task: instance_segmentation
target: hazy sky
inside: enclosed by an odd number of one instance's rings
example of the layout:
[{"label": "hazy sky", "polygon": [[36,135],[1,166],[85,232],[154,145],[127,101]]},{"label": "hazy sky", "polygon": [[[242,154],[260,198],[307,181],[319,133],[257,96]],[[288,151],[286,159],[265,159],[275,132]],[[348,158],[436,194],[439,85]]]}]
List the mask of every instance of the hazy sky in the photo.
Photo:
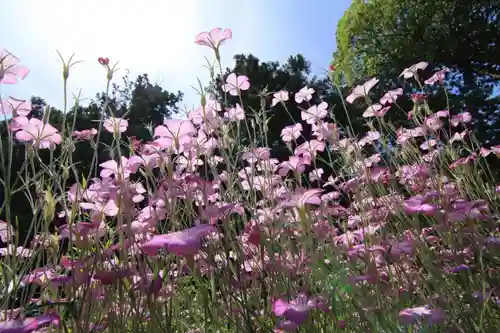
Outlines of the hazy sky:
[{"label": "hazy sky", "polygon": [[0,0],[0,48],[5,48],[19,57],[24,65],[31,69],[30,75],[18,85],[2,87],[2,96],[11,95],[18,98],[26,99],[33,95],[40,96],[56,107],[62,107],[62,88],[61,69],[56,49],[67,58],[75,52],[75,59],[84,61],[70,71],[70,92],[75,93],[81,88],[84,97],[91,98],[104,89],[105,72],[97,62],[98,57],[109,57],[112,62],[119,60],[121,70],[114,81],[119,80],[125,69],[130,69],[132,78],[141,73],[148,73],[152,79],[171,91],[182,90],[185,94],[184,103],[191,107],[198,103],[198,98],[190,86],[196,84],[198,76],[205,84],[208,76],[205,68],[205,56],[213,57],[206,47],[194,44],[194,38],[197,33],[217,27],[233,29],[233,39],[222,48],[223,62],[230,67],[232,63],[232,56],[236,53],[251,53],[263,60],[284,61],[291,54],[301,53],[312,62],[312,72],[320,74],[328,67],[335,45],[335,31],[338,21],[350,4],[351,0],[263,0],[241,1],[213,0],[140,0]]}]

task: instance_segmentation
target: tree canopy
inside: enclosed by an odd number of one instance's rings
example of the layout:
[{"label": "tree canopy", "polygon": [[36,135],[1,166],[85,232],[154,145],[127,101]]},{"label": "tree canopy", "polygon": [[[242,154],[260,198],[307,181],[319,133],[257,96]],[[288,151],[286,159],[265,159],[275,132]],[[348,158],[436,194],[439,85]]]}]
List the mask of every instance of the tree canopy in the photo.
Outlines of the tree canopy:
[{"label": "tree canopy", "polygon": [[492,0],[473,0],[467,1],[444,0],[355,0],[339,22],[336,35],[337,47],[333,61],[337,69],[337,80],[351,86],[375,75],[388,85],[393,84],[403,69],[420,61],[426,61],[433,65],[426,74],[430,74],[432,70],[446,67],[451,70],[448,82],[448,87],[451,94],[449,102],[452,108],[465,109],[474,114],[484,141],[494,141],[499,139],[496,131],[497,115],[500,102],[498,96],[493,96],[494,87],[498,85],[500,74],[500,2]]}]

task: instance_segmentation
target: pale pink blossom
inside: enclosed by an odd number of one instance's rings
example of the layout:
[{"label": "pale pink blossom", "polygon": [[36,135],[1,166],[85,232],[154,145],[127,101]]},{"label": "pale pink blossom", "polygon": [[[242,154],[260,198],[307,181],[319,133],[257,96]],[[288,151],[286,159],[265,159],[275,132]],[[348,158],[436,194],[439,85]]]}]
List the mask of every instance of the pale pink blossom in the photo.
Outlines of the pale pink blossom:
[{"label": "pale pink blossom", "polygon": [[103,125],[106,130],[111,133],[122,133],[126,131],[128,127],[128,120],[121,118],[114,117],[110,117],[105,120],[104,121]]},{"label": "pale pink blossom", "polygon": [[309,173],[309,180],[312,182],[321,180],[322,174],[323,176],[324,171],[322,168],[318,168],[313,170]]},{"label": "pale pink blossom", "polygon": [[0,101],[0,116],[6,117],[24,116],[28,116],[30,114],[32,107],[31,102],[26,100],[21,100],[11,97],[6,100]]},{"label": "pale pink blossom", "polygon": [[397,101],[397,98],[402,95],[403,95],[403,89],[401,88],[397,88],[389,91],[384,94],[384,95],[380,100],[380,104],[384,105],[388,103],[391,104]]},{"label": "pale pink blossom", "polygon": [[283,90],[273,94],[272,105],[273,107],[279,103],[283,103],[289,100],[289,95],[288,91],[284,90]]},{"label": "pale pink blossom", "polygon": [[18,82],[18,78],[22,80],[28,75],[29,71],[26,67],[19,65],[20,61],[18,58],[8,51],[4,49],[0,49],[0,84],[15,84]]},{"label": "pale pink blossom", "polygon": [[455,127],[459,125],[461,123],[467,123],[471,122],[472,118],[471,114],[468,112],[464,112],[456,115],[453,115],[450,120],[452,126]]},{"label": "pale pink blossom", "polygon": [[427,69],[428,63],[426,62],[420,62],[413,65],[408,68],[404,69],[400,76],[402,76],[406,79],[412,78],[416,74],[418,70],[424,70],[426,67]]},{"label": "pale pink blossom", "polygon": [[323,119],[327,116],[327,112],[328,104],[325,102],[323,102],[318,105],[314,105],[312,106],[307,110],[302,111],[301,114],[301,119],[305,121],[309,124],[314,124],[319,120]]},{"label": "pale pink blossom", "polygon": [[245,113],[243,108],[238,104],[235,104],[237,105],[233,108],[231,108],[224,114],[225,118],[226,118],[231,121],[236,122],[240,120],[244,120],[245,118]]},{"label": "pale pink blossom", "polygon": [[226,84],[223,85],[223,91],[228,92],[232,95],[234,96],[238,96],[240,92],[241,91],[245,91],[249,89],[250,85],[248,77],[244,75],[238,75],[238,76],[234,73],[230,73],[226,79]]},{"label": "pale pink blossom", "polygon": [[44,123],[40,120],[36,118],[32,118],[28,120],[24,116],[15,117],[16,123],[19,127],[16,127],[16,132],[15,136],[17,140],[33,144],[35,147],[43,149],[48,148],[52,148],[56,145],[61,143],[62,138],[57,129],[48,123]]},{"label": "pale pink blossom", "polygon": [[80,131],[74,131],[72,134],[76,139],[81,140],[89,140],[93,138],[97,133],[97,129],[93,128],[91,129],[87,129]]},{"label": "pale pink blossom", "polygon": [[315,92],[315,90],[306,86],[300,90],[300,91],[295,94],[295,99],[296,103],[300,104],[301,103],[304,101],[308,101],[312,99],[312,96]]},{"label": "pale pink blossom", "polygon": [[228,40],[232,40],[232,30],[228,29],[215,28],[211,30],[212,31],[199,33],[195,38],[195,43],[201,45],[207,46],[215,50],[218,50],[219,46]]},{"label": "pale pink blossom", "polygon": [[377,78],[372,78],[366,82],[362,85],[359,85],[354,88],[350,95],[346,98],[346,102],[350,103],[350,104],[354,103],[354,101],[360,97],[366,97],[370,91],[379,81]]},{"label": "pale pink blossom", "polygon": [[391,105],[384,107],[380,104],[377,104],[379,103],[368,106],[368,107],[364,112],[362,116],[364,117],[362,118],[375,117],[382,117],[391,109]]},{"label": "pale pink blossom", "polygon": [[446,77],[446,73],[447,73],[451,71],[447,68],[445,68],[435,73],[428,79],[423,82],[428,85],[433,85],[437,83],[443,85]]},{"label": "pale pink blossom", "polygon": [[301,122],[293,125],[283,128],[281,132],[281,137],[283,141],[283,142],[288,143],[293,141],[300,137],[303,129]]}]

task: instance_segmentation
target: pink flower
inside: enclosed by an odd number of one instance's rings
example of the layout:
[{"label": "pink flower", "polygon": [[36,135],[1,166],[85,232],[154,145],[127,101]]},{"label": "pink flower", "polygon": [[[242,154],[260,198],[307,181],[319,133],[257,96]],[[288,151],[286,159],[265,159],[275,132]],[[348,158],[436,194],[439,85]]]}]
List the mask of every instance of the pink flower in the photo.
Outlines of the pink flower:
[{"label": "pink flower", "polygon": [[436,83],[443,85],[445,80],[446,74],[446,73],[450,71],[448,68],[445,68],[433,74],[433,76],[423,82],[428,85],[433,85]]},{"label": "pink flower", "polygon": [[315,205],[321,205],[322,201],[321,200],[321,195],[324,191],[320,189],[315,189],[305,190],[299,189],[294,193],[290,199],[284,201],[283,204],[284,207],[292,207],[303,208],[306,204]]},{"label": "pink flower", "polygon": [[93,138],[97,133],[97,130],[94,128],[90,129],[86,129],[81,131],[75,131],[71,134],[79,140],[89,140]]},{"label": "pink flower", "polygon": [[423,306],[405,309],[399,312],[399,319],[402,323],[407,324],[414,324],[421,320],[425,320],[429,323],[434,324],[439,323],[443,321],[445,316],[444,312],[440,309],[436,308],[432,309],[427,305]]},{"label": "pink flower", "polygon": [[28,69],[20,65],[19,64],[20,60],[15,56],[8,51],[4,49],[0,49],[0,84],[17,84],[17,78],[24,79],[28,75],[29,71]]},{"label": "pink flower", "polygon": [[226,79],[226,84],[222,87],[224,92],[225,91],[234,96],[238,96],[240,92],[241,91],[245,91],[249,89],[250,85],[248,77],[244,75],[240,75],[238,76],[234,73],[230,73]]},{"label": "pink flower", "polygon": [[397,88],[389,91],[384,94],[384,95],[380,100],[380,104],[384,105],[389,103],[390,104],[395,103],[398,97],[399,96],[403,95],[403,89],[401,88]]},{"label": "pink flower", "polygon": [[224,115],[228,120],[235,122],[239,120],[244,120],[245,118],[245,113],[243,108],[238,104],[237,103],[235,107],[228,110]]},{"label": "pink flower", "polygon": [[232,40],[232,31],[229,29],[214,28],[209,32],[203,32],[196,35],[195,39],[195,43],[201,45],[207,46],[215,50],[218,50],[219,46],[227,40]]},{"label": "pink flower", "polygon": [[290,156],[288,161],[283,161],[285,162],[280,163],[279,169],[279,173],[282,177],[287,175],[289,171],[300,173],[304,172],[304,171],[306,167],[307,166],[311,164],[311,159],[309,155],[302,157],[294,156]]},{"label": "pink flower", "polygon": [[452,126],[455,127],[459,125],[461,123],[465,123],[463,124],[470,122],[472,119],[472,117],[470,113],[468,112],[463,112],[463,113],[456,115],[454,115],[452,116],[450,121]]},{"label": "pink flower", "polygon": [[164,125],[157,126],[154,131],[154,137],[158,139],[154,140],[163,148],[170,148],[174,146],[192,142],[192,137],[198,133],[192,122],[188,120],[176,119],[167,119],[164,121]]},{"label": "pink flower", "polygon": [[107,58],[99,57],[98,60],[99,64],[103,65],[104,66],[108,66],[109,64],[109,60],[110,62],[109,58]]},{"label": "pink flower", "polygon": [[300,104],[301,103],[304,101],[308,101],[312,99],[312,96],[315,92],[315,90],[306,86],[300,90],[300,91],[295,94],[295,99],[296,103]]},{"label": "pink flower", "polygon": [[2,243],[6,243],[10,242],[15,234],[12,225],[8,223],[1,220],[0,221],[0,241],[4,242]]},{"label": "pink flower", "polygon": [[346,98],[346,102],[350,103],[350,104],[354,103],[354,101],[360,97],[364,97],[368,96],[369,91],[380,81],[376,78],[372,78],[366,82],[362,85],[359,85],[354,88],[350,95]]},{"label": "pink flower", "polygon": [[325,171],[321,168],[319,168],[312,170],[309,174],[309,179],[311,182],[316,181],[322,180],[321,179],[322,175],[324,172]]},{"label": "pink flower", "polygon": [[309,124],[314,124],[319,120],[324,118],[327,116],[327,112],[328,104],[325,102],[323,102],[318,105],[314,105],[310,107],[307,111],[302,111],[301,114],[301,119],[305,121]]},{"label": "pink flower", "polygon": [[8,100],[0,101],[0,116],[6,117],[17,116],[27,116],[31,113],[32,106],[30,101],[23,100],[19,100],[9,96]]},{"label": "pink flower", "polygon": [[289,95],[288,91],[284,90],[283,90],[273,94],[272,105],[273,107],[279,103],[283,103],[289,100]]},{"label": "pink flower", "polygon": [[419,196],[414,196],[404,202],[403,208],[406,214],[414,214],[421,213],[425,215],[432,216],[434,216],[438,211],[439,213],[439,209],[437,206],[425,203],[423,197]]},{"label": "pink flower", "polygon": [[391,105],[384,107],[380,104],[376,104],[370,105],[364,112],[362,116],[364,117],[362,118],[375,117],[382,117],[390,110],[391,106]]},{"label": "pink flower", "polygon": [[52,312],[50,313],[41,315],[34,317],[28,317],[24,319],[13,319],[5,321],[0,321],[0,333],[29,333],[37,331],[42,328],[50,325],[54,325],[59,326],[60,322],[60,316],[57,314]]},{"label": "pink flower", "polygon": [[307,320],[309,315],[309,311],[313,309],[320,308],[323,310],[326,310],[322,303],[315,299],[309,299],[305,294],[301,294],[294,299],[289,302],[282,299],[278,299],[273,302],[273,311],[276,316],[283,317],[291,321],[297,325],[300,325]]},{"label": "pink flower", "polygon": [[406,79],[412,78],[416,74],[418,70],[425,70],[423,69],[427,68],[428,64],[427,62],[420,62],[418,63],[413,65],[408,68],[404,69],[400,76],[402,76]]},{"label": "pink flower", "polygon": [[56,128],[47,123],[43,123],[40,119],[34,118],[28,119],[22,116],[18,117],[14,118],[17,127],[16,128],[16,139],[22,142],[27,142],[33,144],[35,147],[43,149],[48,148],[52,148],[56,145],[61,143],[62,139]]},{"label": "pink flower", "polygon": [[103,169],[100,173],[101,178],[108,178],[113,175],[118,176],[122,179],[126,179],[133,173],[137,172],[138,167],[144,162],[139,156],[133,156],[129,159],[123,156],[122,155],[119,165],[115,160],[111,160],[101,163],[100,165]]},{"label": "pink flower", "polygon": [[281,132],[281,137],[283,141],[283,142],[288,143],[293,141],[300,137],[303,129],[301,122],[293,125],[283,128]]},{"label": "pink flower", "polygon": [[211,225],[203,224],[180,231],[174,232],[167,234],[153,236],[153,238],[141,245],[142,250],[148,255],[152,256],[157,254],[161,249],[165,249],[179,256],[188,256],[194,254],[200,250],[202,245],[201,238],[209,234],[218,232],[217,228]]},{"label": "pink flower", "polygon": [[106,130],[111,133],[115,133],[115,131],[118,133],[122,133],[126,131],[129,125],[127,120],[122,118],[110,117],[105,120],[104,121],[103,125]]}]

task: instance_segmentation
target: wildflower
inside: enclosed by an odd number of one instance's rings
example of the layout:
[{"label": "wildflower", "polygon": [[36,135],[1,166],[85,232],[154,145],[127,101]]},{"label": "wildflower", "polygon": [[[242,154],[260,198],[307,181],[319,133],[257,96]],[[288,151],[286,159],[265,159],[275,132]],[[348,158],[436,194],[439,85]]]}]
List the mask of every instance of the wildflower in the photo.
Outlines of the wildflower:
[{"label": "wildflower", "polygon": [[81,140],[91,140],[97,133],[97,129],[93,128],[91,129],[87,129],[80,131],[74,131],[72,134],[76,139]]},{"label": "wildflower", "polygon": [[224,92],[225,91],[234,96],[238,96],[240,92],[241,91],[245,91],[249,89],[250,85],[248,77],[244,75],[238,75],[238,76],[234,73],[230,73],[226,79],[226,84],[222,87]]},{"label": "wildflower", "polygon": [[0,102],[0,116],[6,117],[27,116],[31,113],[32,108],[31,101],[21,100],[11,97],[7,98],[9,99]]},{"label": "wildflower", "polygon": [[428,85],[433,85],[436,83],[443,85],[445,80],[446,74],[447,73],[450,71],[449,68],[443,68],[443,69],[435,73],[428,79],[423,82]]},{"label": "wildflower", "polygon": [[14,119],[16,126],[16,139],[22,142],[27,142],[33,144],[35,147],[43,149],[48,148],[52,148],[56,145],[61,143],[62,138],[57,129],[47,123],[43,123],[40,119],[34,118],[28,119],[22,116],[19,116]]},{"label": "wildflower", "polygon": [[109,60],[110,62],[109,58],[107,58],[99,57],[98,60],[99,64],[103,65],[104,66],[108,66],[109,64]]},{"label": "wildflower", "polygon": [[13,319],[5,321],[0,322],[0,332],[5,333],[28,333],[35,332],[44,327],[52,325],[59,326],[60,322],[60,316],[53,312],[49,312],[51,313],[41,315],[34,317],[30,317],[23,319]]},{"label": "wildflower", "polygon": [[391,109],[391,105],[384,107],[380,104],[377,104],[379,103],[368,106],[368,107],[364,112],[362,116],[363,118],[374,117],[382,117]]},{"label": "wildflower", "polygon": [[439,207],[424,202],[424,198],[421,196],[414,196],[404,202],[403,208],[406,214],[412,214],[421,213],[425,215],[432,216],[436,214],[439,210]]},{"label": "wildflower", "polygon": [[312,96],[315,92],[315,90],[306,86],[300,90],[300,91],[295,94],[295,99],[296,103],[300,104],[301,103],[304,101],[310,101],[312,98]]},{"label": "wildflower", "polygon": [[407,324],[414,324],[421,320],[426,320],[428,323],[433,324],[439,323],[443,321],[445,316],[444,312],[438,308],[432,308],[426,304],[425,306],[404,309],[404,310],[400,311],[399,315],[399,319],[402,323]]},{"label": "wildflower", "polygon": [[0,49],[0,84],[16,84],[18,78],[23,79],[29,74],[29,70],[25,67],[19,65],[20,60],[10,52],[4,49]]},{"label": "wildflower", "polygon": [[347,102],[351,104],[357,99],[360,97],[364,97],[368,96],[369,91],[380,81],[376,78],[372,78],[366,82],[362,85],[360,85],[356,86],[349,96],[346,99]]},{"label": "wildflower", "polygon": [[470,113],[468,112],[464,112],[457,115],[453,115],[450,120],[451,125],[454,127],[456,127],[461,123],[466,124],[464,123],[469,123],[472,119],[472,117]]},{"label": "wildflower", "polygon": [[283,141],[283,142],[288,143],[293,141],[299,138],[302,132],[303,128],[301,123],[299,123],[283,128],[281,132],[281,137]]},{"label": "wildflower", "polygon": [[2,243],[6,243],[10,242],[15,234],[12,225],[8,223],[1,220],[0,221],[0,241],[4,242]]},{"label": "wildflower", "polygon": [[289,95],[288,91],[284,90],[283,90],[273,94],[272,104],[271,104],[273,107],[279,103],[283,103],[289,100]]},{"label": "wildflower", "polygon": [[228,120],[235,122],[239,120],[244,120],[245,118],[245,113],[242,107],[238,104],[237,103],[235,107],[228,110],[224,115]]},{"label": "wildflower", "polygon": [[381,105],[390,104],[395,103],[398,97],[399,96],[403,95],[403,89],[401,88],[396,88],[396,89],[386,92],[380,100],[381,101],[379,101]]},{"label": "wildflower", "polygon": [[103,125],[106,130],[111,133],[122,133],[126,131],[129,125],[127,120],[122,118],[112,117],[110,117],[105,120],[104,121]]},{"label": "wildflower", "polygon": [[427,69],[428,63],[426,62],[420,62],[413,65],[408,68],[404,69],[402,73],[401,72],[400,77],[402,76],[406,79],[412,78],[416,74],[418,70],[424,70],[426,67]]},{"label": "wildflower", "polygon": [[211,225],[208,225],[200,225],[180,231],[170,233],[161,235],[156,235],[150,240],[142,244],[140,247],[146,254],[151,256],[157,254],[159,250],[164,248],[173,253],[179,256],[185,256],[192,255],[199,251],[201,247],[201,238],[209,234],[217,232],[217,228]]},{"label": "wildflower", "polygon": [[195,44],[203,45],[211,48],[217,51],[220,45],[226,41],[232,39],[232,31],[229,29],[214,28],[209,32],[203,32],[196,35],[195,40]]},{"label": "wildflower", "polygon": [[273,302],[273,311],[276,316],[283,317],[291,321],[297,325],[300,325],[307,320],[309,315],[309,311],[316,308],[319,308],[319,305],[316,299],[312,298],[308,298],[307,295],[301,294],[294,299],[289,302],[282,299],[278,299]]},{"label": "wildflower", "polygon": [[314,124],[319,120],[324,118],[327,116],[327,112],[328,104],[325,102],[323,102],[318,105],[314,105],[309,108],[308,110],[304,111],[301,112],[301,119],[305,121],[309,124]]},{"label": "wildflower", "polygon": [[311,182],[316,181],[322,180],[321,179],[321,177],[324,172],[322,168],[318,168],[313,170],[309,173],[309,179]]}]

